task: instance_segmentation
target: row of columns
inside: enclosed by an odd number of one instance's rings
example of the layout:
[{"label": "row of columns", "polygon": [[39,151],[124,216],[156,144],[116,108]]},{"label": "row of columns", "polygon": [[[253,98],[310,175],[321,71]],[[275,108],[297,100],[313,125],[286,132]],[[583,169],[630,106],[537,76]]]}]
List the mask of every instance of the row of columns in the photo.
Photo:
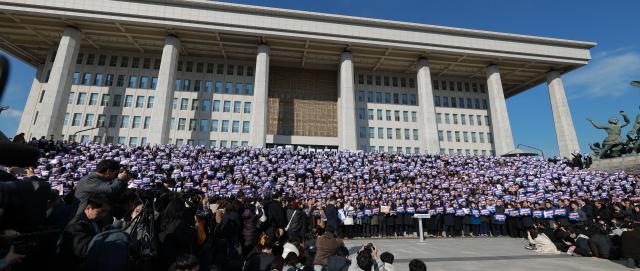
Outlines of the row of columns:
[{"label": "row of columns", "polygon": [[[61,135],[62,123],[71,83],[71,72],[79,52],[81,33],[77,28],[67,27],[62,35],[46,88],[48,93],[44,97],[36,125],[47,135]],[[158,77],[156,98],[148,141],[152,144],[161,144],[168,142],[175,79],[181,41],[176,36],[166,36]],[[343,52],[339,66],[338,115],[339,147],[346,150],[357,150],[356,103],[355,99],[353,58],[351,52]],[[498,65],[490,65],[486,69],[488,100],[496,155],[503,154],[515,149]],[[440,150],[431,75],[428,59],[422,58],[417,61],[417,86],[419,109],[421,120],[418,125],[421,132],[421,148],[430,153],[436,153]],[[547,74],[547,81],[557,139],[561,156],[570,157],[571,153],[580,151],[563,85],[559,72],[552,71]],[[264,44],[257,47],[255,71],[254,95],[250,144],[255,147],[264,147],[266,142],[267,120],[267,110],[270,48]]]}]

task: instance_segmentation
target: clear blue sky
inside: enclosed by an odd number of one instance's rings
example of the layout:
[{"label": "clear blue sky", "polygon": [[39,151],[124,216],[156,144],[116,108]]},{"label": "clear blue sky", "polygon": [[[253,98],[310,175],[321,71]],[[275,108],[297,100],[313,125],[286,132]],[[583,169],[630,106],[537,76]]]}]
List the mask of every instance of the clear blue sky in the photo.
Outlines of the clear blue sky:
[{"label": "clear blue sky", "polygon": [[[640,90],[629,86],[630,80],[640,80],[640,20],[638,16],[640,1],[632,0],[610,1],[587,0],[575,1],[541,0],[520,1],[506,0],[465,1],[459,0],[426,1],[422,0],[405,1],[373,0],[362,1],[337,0],[307,1],[297,0],[246,0],[229,2],[384,19],[532,35],[597,42],[598,46],[592,50],[592,60],[590,64],[565,76],[565,87],[582,151],[586,153],[588,143],[601,141],[605,134],[591,127],[586,118],[591,117],[600,122],[606,122],[609,116],[618,115],[619,110],[626,110],[633,119],[640,112]],[[540,85],[507,100],[509,112],[515,143],[530,145],[543,149],[546,155],[558,154],[557,147],[546,85]],[[13,110],[0,116],[0,129],[10,136],[15,133],[35,72],[33,68],[11,58],[12,70],[2,105],[10,105]]]}]

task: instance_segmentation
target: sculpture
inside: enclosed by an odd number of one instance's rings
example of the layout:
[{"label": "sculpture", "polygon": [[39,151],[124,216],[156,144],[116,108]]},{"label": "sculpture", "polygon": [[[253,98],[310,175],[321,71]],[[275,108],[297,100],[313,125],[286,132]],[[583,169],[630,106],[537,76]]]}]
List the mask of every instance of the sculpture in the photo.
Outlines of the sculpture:
[{"label": "sculpture", "polygon": [[639,113],[636,117],[634,126],[632,128],[627,134],[627,145],[628,145],[630,149],[630,153],[635,154],[636,154],[640,153],[640,115]]},{"label": "sculpture", "polygon": [[625,141],[621,136],[622,129],[630,123],[630,120],[624,111],[620,111],[624,121],[622,124],[618,124],[618,119],[615,117],[611,117],[608,122],[608,124],[600,124],[590,118],[586,119],[596,128],[605,130],[607,132],[607,136],[602,143],[597,143],[589,144],[589,146],[596,158],[612,158],[619,157],[626,154],[640,154],[640,114],[636,116],[633,128],[627,132]]},{"label": "sculpture", "polygon": [[600,154],[600,158],[607,158],[618,157],[622,156],[626,144],[622,140],[621,133],[623,128],[629,124],[630,122],[628,117],[624,111],[620,111],[621,116],[622,115],[624,122],[623,124],[618,124],[618,120],[616,116],[609,118],[608,125],[596,123],[593,119],[589,118],[587,120],[596,128],[605,130],[607,133],[607,137],[603,140],[601,149]]}]

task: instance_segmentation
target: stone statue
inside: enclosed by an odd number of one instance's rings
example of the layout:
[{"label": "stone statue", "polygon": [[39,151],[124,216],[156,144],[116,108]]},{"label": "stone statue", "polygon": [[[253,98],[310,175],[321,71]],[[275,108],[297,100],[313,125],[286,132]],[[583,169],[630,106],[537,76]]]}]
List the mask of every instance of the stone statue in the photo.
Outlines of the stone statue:
[{"label": "stone statue", "polygon": [[620,157],[623,153],[625,146],[621,136],[622,129],[630,123],[629,119],[624,111],[620,111],[621,116],[622,115],[624,122],[623,124],[618,124],[618,118],[614,116],[610,118],[607,125],[597,123],[593,119],[589,118],[587,119],[594,127],[598,129],[602,129],[606,131],[608,135],[604,140],[602,144],[602,148],[600,154],[600,158],[605,158]]},{"label": "stone statue", "polygon": [[627,145],[629,146],[631,154],[636,154],[640,153],[640,115],[639,113],[636,117],[634,126],[632,128],[627,134]]}]

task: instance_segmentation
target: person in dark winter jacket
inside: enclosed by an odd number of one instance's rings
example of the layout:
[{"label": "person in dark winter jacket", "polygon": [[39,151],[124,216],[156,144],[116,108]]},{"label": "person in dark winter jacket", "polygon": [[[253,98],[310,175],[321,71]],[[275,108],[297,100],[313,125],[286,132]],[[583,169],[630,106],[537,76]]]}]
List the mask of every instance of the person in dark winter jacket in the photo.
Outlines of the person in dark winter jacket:
[{"label": "person in dark winter jacket", "polygon": [[346,247],[342,246],[336,249],[336,254],[328,258],[326,270],[329,271],[348,271],[350,264],[351,266],[351,261],[348,259],[349,253],[348,249]]},{"label": "person in dark winter jacket", "polygon": [[622,233],[621,238],[621,252],[622,256],[627,258],[628,263],[628,267],[640,267],[640,225],[640,221],[636,221],[633,230]]},{"label": "person in dark winter jacket", "polygon": [[581,255],[579,256],[589,257],[592,255],[590,246],[589,245],[589,237],[585,235],[580,233],[575,229],[571,229],[570,232],[570,236],[574,241],[573,246],[569,248],[568,252],[572,252],[572,254]]},{"label": "person in dark winter jacket", "polygon": [[304,222],[304,213],[300,207],[298,201],[293,201],[290,206],[291,207],[286,210],[287,224],[285,228],[288,238],[296,238],[301,239],[303,232],[305,223]]},{"label": "person in dark winter jacket", "polygon": [[254,204],[249,203],[245,205],[243,213],[241,214],[242,222],[242,251],[245,258],[257,244],[257,232],[258,214],[256,214],[256,208]]},{"label": "person in dark winter jacket", "polygon": [[595,233],[590,236],[589,242],[593,256],[605,259],[609,259],[611,255],[611,250],[613,245],[611,240],[608,236],[606,231],[602,228],[603,227],[599,225],[595,227]]},{"label": "person in dark winter jacket", "polygon": [[105,225],[101,223],[104,217],[108,214],[110,206],[108,198],[105,194],[94,194],[88,198],[85,206],[82,212],[69,222],[63,232],[58,245],[58,254],[62,257],[59,257],[60,262],[72,268],[72,270],[84,270],[90,243],[93,237],[100,233]]}]

